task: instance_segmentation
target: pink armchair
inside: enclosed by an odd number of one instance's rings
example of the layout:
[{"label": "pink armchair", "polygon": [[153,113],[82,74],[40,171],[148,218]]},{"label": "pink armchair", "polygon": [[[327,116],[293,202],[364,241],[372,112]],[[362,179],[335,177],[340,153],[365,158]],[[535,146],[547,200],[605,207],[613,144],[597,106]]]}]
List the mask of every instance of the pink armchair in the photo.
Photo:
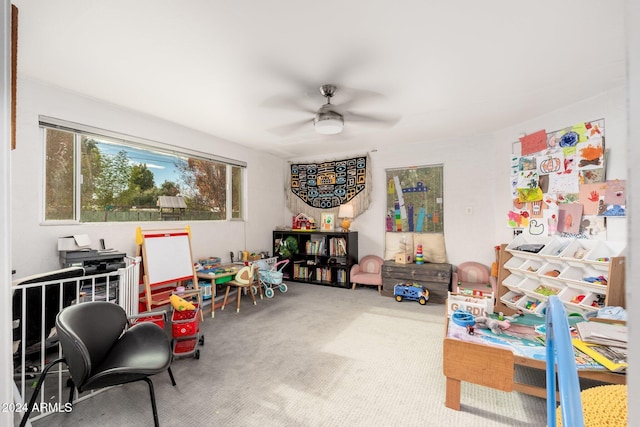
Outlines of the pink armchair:
[{"label": "pink armchair", "polygon": [[496,297],[497,285],[496,278],[490,275],[489,267],[477,262],[464,262],[457,266],[456,270],[452,275],[452,288],[457,292],[462,292],[463,289],[468,290],[478,290],[486,294],[493,292],[494,298]]},{"label": "pink armchair", "polygon": [[362,258],[359,263],[352,266],[350,273],[350,280],[352,283],[352,289],[355,289],[356,284],[378,286],[378,292],[381,293],[382,285],[382,267],[384,260],[380,257],[373,255],[367,255]]}]

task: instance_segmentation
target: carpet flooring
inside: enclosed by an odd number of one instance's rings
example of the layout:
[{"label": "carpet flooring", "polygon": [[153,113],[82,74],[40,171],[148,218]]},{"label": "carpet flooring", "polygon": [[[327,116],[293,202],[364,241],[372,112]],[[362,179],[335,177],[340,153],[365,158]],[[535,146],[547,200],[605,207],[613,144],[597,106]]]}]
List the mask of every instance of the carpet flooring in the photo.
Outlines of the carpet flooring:
[{"label": "carpet flooring", "polygon": [[[199,327],[206,341],[199,348],[201,358],[186,357],[176,358],[172,367],[178,385],[172,388],[168,375],[163,374],[153,377],[161,426],[483,426],[546,426],[546,400],[517,393],[508,393],[466,383],[462,383],[461,412],[444,407],[445,381],[442,371],[442,342],[444,331],[445,305],[428,303],[424,306],[409,301],[397,302],[392,298],[380,296],[374,288],[341,289],[290,282],[288,293],[275,292],[274,298],[259,300],[254,306],[249,298],[243,297],[240,312],[236,313],[235,302],[228,304],[224,311],[217,309],[213,319],[207,316]],[[152,426],[153,422],[147,387],[143,381],[113,388],[76,404],[70,413],[56,413],[34,422],[33,426]],[[521,372],[533,382],[545,380],[543,372]]]}]

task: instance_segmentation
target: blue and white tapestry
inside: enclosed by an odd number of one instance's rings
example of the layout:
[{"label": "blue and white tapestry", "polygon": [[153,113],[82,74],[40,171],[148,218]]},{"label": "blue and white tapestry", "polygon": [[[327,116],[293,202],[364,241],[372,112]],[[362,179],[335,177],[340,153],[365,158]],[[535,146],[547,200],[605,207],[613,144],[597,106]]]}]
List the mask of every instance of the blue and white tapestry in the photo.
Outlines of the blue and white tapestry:
[{"label": "blue and white tapestry", "polygon": [[319,210],[325,212],[335,210],[342,204],[353,204],[355,217],[368,208],[370,179],[368,165],[370,159],[366,155],[353,158],[312,163],[296,163],[290,165],[290,174],[288,198],[288,207],[294,213],[305,213],[314,217],[319,216]]}]

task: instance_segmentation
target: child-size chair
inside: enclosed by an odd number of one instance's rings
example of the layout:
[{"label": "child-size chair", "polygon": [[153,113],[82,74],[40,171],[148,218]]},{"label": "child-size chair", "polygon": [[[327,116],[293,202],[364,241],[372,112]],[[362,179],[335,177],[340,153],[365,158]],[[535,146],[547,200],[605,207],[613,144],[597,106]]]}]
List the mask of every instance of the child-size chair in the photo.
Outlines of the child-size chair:
[{"label": "child-size chair", "polygon": [[465,262],[460,264],[452,275],[452,289],[459,293],[465,291],[479,291],[484,294],[493,293],[495,298],[497,287],[497,281],[495,277],[490,276],[490,272],[488,267],[480,263],[470,261],[472,262]]},{"label": "child-size chair", "polygon": [[240,308],[241,295],[244,289],[251,297],[255,306],[256,304],[255,293],[259,293],[261,300],[263,295],[257,277],[258,268],[255,263],[250,266],[242,267],[236,274],[234,279],[225,283],[226,287],[224,298],[221,307],[221,311],[225,308],[230,290],[233,286],[237,288],[237,306],[236,311],[239,312]]},{"label": "child-size chair", "polygon": [[355,289],[356,284],[377,286],[379,294],[381,293],[382,285],[382,267],[384,260],[380,257],[373,255],[367,255],[362,258],[359,263],[352,266],[350,273],[350,280],[352,284],[352,289]]}]

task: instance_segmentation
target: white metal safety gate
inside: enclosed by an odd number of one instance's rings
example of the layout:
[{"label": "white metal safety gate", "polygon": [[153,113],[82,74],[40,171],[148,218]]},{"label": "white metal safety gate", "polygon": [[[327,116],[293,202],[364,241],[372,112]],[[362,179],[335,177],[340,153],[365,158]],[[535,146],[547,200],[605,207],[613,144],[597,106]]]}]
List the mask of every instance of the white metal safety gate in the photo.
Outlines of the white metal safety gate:
[{"label": "white metal safety gate", "polygon": [[[104,300],[119,304],[130,317],[138,314],[140,258],[125,257],[125,267],[113,272],[34,283],[12,285],[14,339],[12,348],[14,369],[14,395],[15,419],[19,421],[24,413],[35,383],[48,363],[63,356],[56,336],[55,326],[50,321],[66,306],[91,301]],[[69,396],[68,383],[69,377],[66,365],[59,364],[49,372],[29,420],[36,420],[54,412],[69,411],[71,407],[67,404]],[[73,401],[77,402],[92,396],[101,391],[87,391],[78,396],[77,391]]]}]

